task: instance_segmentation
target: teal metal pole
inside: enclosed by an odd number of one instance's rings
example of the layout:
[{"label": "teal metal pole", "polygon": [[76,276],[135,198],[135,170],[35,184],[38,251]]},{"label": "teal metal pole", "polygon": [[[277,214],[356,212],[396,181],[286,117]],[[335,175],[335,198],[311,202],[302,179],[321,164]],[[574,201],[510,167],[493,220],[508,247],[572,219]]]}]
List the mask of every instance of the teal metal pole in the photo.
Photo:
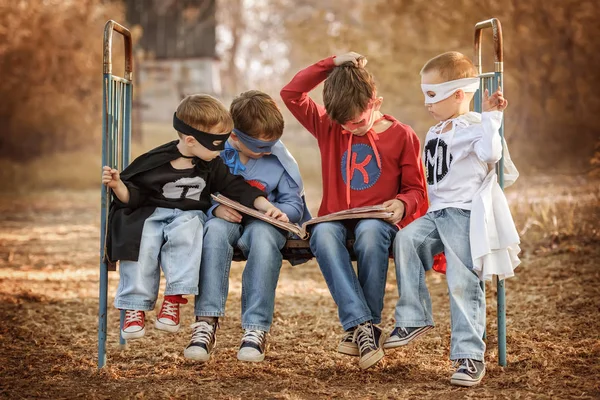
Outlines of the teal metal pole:
[{"label": "teal metal pole", "polygon": [[[106,229],[108,198],[108,191],[103,185],[101,188],[101,213],[100,246],[100,265],[99,288],[98,336],[98,368],[104,367],[106,363],[107,314],[108,267],[105,261],[105,256],[104,252],[105,246]],[[109,153],[109,131],[111,123],[108,119],[108,110],[110,109],[111,89],[111,83],[110,74],[104,74],[103,83],[102,126],[102,165],[108,165],[110,156]]]},{"label": "teal metal pole", "polygon": [[[506,305],[505,282],[497,277],[497,314],[498,336],[498,360],[500,366],[507,366],[506,325]],[[503,155],[499,162],[498,170],[499,184],[502,190],[504,190],[504,157]],[[496,89],[503,86],[503,72],[501,67],[495,73],[495,87]],[[502,144],[504,147],[504,118],[499,131],[502,140]]]}]

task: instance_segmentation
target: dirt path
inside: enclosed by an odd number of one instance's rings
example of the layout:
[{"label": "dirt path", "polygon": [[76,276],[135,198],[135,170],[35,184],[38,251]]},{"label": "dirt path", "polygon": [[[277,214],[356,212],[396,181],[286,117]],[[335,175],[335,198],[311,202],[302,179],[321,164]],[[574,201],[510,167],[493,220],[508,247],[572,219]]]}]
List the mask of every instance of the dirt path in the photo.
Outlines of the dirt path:
[{"label": "dirt path", "polygon": [[[405,349],[388,352],[382,364],[366,372],[359,369],[355,359],[334,352],[340,334],[335,307],[315,261],[294,268],[284,264],[278,288],[275,320],[265,363],[250,366],[235,359],[240,334],[240,282],[243,265],[238,263],[232,267],[230,296],[227,305],[228,317],[222,320],[216,353],[206,366],[186,361],[182,353],[191,333],[189,327],[172,337],[150,328],[145,338],[131,342],[127,351],[118,349],[118,313],[110,307],[109,317],[108,366],[101,371],[96,370],[98,270],[98,200],[95,192],[37,193],[26,197],[0,196],[0,396],[6,398],[161,398],[166,397],[221,398],[422,398],[600,398],[600,242],[597,234],[541,236],[534,244],[525,240],[523,262],[516,277],[507,282],[509,368],[497,366],[496,317],[493,285],[488,284],[488,371],[483,386],[469,390],[450,386],[448,299],[443,276],[431,273],[428,277],[437,325],[431,333]],[[394,272],[391,267],[386,292],[384,328],[393,328],[393,310],[397,295]],[[599,210],[596,202],[585,214],[597,228]],[[111,272],[109,298],[113,300],[119,274]],[[182,316],[187,323],[192,319],[192,305],[187,305]],[[148,314],[152,323],[155,312]]]}]

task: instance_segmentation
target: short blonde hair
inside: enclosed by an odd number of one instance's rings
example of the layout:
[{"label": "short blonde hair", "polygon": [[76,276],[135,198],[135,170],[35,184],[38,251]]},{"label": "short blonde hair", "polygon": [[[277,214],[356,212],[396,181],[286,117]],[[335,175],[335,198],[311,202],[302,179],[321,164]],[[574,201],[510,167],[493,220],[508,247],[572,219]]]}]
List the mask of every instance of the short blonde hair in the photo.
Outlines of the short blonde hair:
[{"label": "short blonde hair", "polygon": [[226,107],[218,99],[206,94],[193,94],[185,97],[180,103],[176,112],[177,117],[188,125],[196,129],[210,133],[216,134],[229,133],[233,128],[233,121]]},{"label": "short blonde hair", "polygon": [[252,137],[257,139],[262,138],[266,140],[276,140],[282,137],[284,126],[284,120],[280,110],[274,100],[267,94],[258,90],[252,90],[242,93],[233,100],[230,107],[230,112],[233,119],[234,127]]},{"label": "short blonde hair", "polygon": [[451,51],[439,55],[429,60],[423,67],[420,73],[421,75],[431,71],[438,71],[440,77],[446,81],[450,81],[465,78],[477,77],[478,73],[471,59],[459,52]]}]

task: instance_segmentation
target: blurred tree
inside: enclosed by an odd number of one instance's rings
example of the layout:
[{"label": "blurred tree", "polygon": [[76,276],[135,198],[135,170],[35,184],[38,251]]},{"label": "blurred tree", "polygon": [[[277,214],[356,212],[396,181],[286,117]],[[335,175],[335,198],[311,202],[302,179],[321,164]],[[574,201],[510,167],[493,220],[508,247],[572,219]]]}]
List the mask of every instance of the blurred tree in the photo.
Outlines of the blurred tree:
[{"label": "blurred tree", "polygon": [[[0,84],[0,125],[2,129],[0,137],[0,157],[21,160],[32,158],[43,153],[77,148],[100,137],[102,53],[102,35],[104,23],[110,18],[122,20],[122,11],[119,5],[98,0],[85,0],[74,2],[39,0],[20,1],[0,0],[0,69],[3,75]],[[123,67],[115,66],[116,71]]]},{"label": "blurred tree", "polygon": [[[418,72],[428,59],[444,51],[455,50],[473,56],[473,28],[476,22],[494,17],[499,18],[503,26],[505,57],[505,92],[511,103],[507,113],[507,137],[514,154],[527,160],[527,165],[520,164],[522,169],[575,169],[588,168],[600,130],[593,117],[600,111],[600,97],[596,95],[600,88],[600,54],[597,50],[596,38],[600,36],[600,27],[597,23],[600,11],[596,0],[533,0],[528,2],[508,0],[502,2],[466,0],[432,0],[316,1],[272,0],[273,11],[283,14],[285,39],[289,46],[289,56],[292,66],[289,76],[300,68],[321,58],[344,51],[353,50],[366,55],[385,101],[385,111],[410,124],[423,137],[431,123],[423,107]],[[484,70],[493,70],[491,36],[488,32],[484,39]]]}]

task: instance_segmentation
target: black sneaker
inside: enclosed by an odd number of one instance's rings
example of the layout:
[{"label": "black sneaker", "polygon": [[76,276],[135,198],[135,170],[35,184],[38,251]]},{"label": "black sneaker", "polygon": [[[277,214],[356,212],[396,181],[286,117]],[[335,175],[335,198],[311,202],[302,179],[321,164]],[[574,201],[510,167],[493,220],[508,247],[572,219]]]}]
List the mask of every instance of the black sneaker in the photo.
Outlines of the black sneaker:
[{"label": "black sneaker", "polygon": [[373,324],[370,320],[357,326],[354,333],[354,340],[357,344],[359,351],[360,358],[359,361],[359,368],[366,369],[374,365],[384,357],[384,352],[381,346],[385,338],[381,329]]},{"label": "black sneaker", "polygon": [[354,335],[356,328],[357,327],[353,327],[346,331],[344,336],[340,342],[337,349],[338,352],[344,354],[352,356],[359,356],[360,354],[359,350],[358,345],[355,340]]},{"label": "black sneaker", "polygon": [[246,330],[241,342],[240,348],[237,355],[238,360],[250,362],[260,362],[264,360],[265,354],[266,340],[267,332],[259,330]]},{"label": "black sneaker", "polygon": [[216,331],[218,327],[218,322],[211,324],[204,321],[196,322],[191,325],[193,331],[190,342],[184,351],[184,357],[188,359],[205,362],[208,361],[215,345],[216,341]]},{"label": "black sneaker", "polygon": [[485,365],[483,362],[472,359],[460,359],[455,362],[455,366],[457,367],[456,371],[451,378],[451,384],[455,385],[468,387],[476,385],[480,383],[485,374]]},{"label": "black sneaker", "polygon": [[387,349],[406,345],[412,341],[433,328],[433,326],[425,326],[421,327],[395,327],[388,339],[384,343],[383,347]]}]

